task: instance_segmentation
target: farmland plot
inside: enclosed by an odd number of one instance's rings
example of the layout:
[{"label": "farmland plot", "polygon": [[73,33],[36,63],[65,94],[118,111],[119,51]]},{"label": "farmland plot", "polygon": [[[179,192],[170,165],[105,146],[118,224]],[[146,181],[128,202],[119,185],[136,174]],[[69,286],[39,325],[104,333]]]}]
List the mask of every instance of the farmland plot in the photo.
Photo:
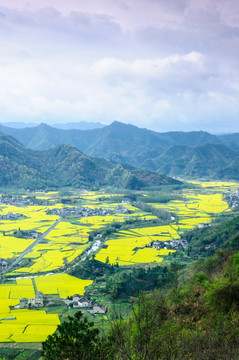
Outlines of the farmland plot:
[{"label": "farmland plot", "polygon": [[[32,278],[17,279],[14,284],[0,284],[0,342],[40,342],[45,340],[48,335],[54,333],[59,322],[58,316],[41,310],[13,309],[22,298],[34,299],[36,290],[46,295],[53,295],[63,299],[76,294],[83,295],[86,287],[91,284],[93,280],[82,280],[63,273],[44,275],[59,269],[63,271],[70,264],[81,256],[91,246],[89,242],[89,234],[113,223],[118,223],[122,224],[129,219],[156,220],[156,216],[144,212],[129,204],[124,204],[130,213],[125,214],[117,213],[104,216],[91,216],[73,219],[67,218],[62,220],[46,237],[24,256],[25,265],[14,269],[8,276],[34,276],[34,287]],[[139,264],[159,263],[176,250],[164,248],[159,249],[150,247],[152,242],[169,242],[179,239],[182,233],[204,223],[210,223],[217,214],[230,211],[227,204],[223,199],[223,192],[231,188],[238,189],[238,184],[222,183],[204,183],[194,182],[198,188],[191,190],[186,190],[183,196],[183,200],[173,200],[166,203],[151,203],[150,206],[160,209],[165,209],[171,213],[172,221],[169,225],[155,226],[133,227],[113,233],[112,238],[108,238],[95,256],[97,260],[113,264],[117,263],[121,266],[133,266]],[[5,215],[10,213],[23,215],[15,220],[4,219],[0,221],[0,257],[8,260],[15,259],[34,242],[35,238],[29,236],[25,237],[20,235],[27,232],[43,234],[60,216],[47,214],[47,209],[63,208],[63,204],[58,202],[57,191],[46,194],[38,192],[35,197],[49,202],[48,206],[44,205],[25,206],[0,205],[0,214]],[[101,207],[105,209],[114,209],[120,204],[99,201],[101,197],[110,199],[112,195],[106,193],[102,192],[85,192],[79,196],[84,200],[83,206],[93,209]]]}]

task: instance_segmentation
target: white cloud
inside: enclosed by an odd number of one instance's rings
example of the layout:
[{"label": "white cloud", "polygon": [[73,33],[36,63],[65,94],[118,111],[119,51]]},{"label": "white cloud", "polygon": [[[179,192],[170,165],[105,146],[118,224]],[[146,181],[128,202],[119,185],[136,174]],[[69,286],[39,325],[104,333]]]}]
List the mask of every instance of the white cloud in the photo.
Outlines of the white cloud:
[{"label": "white cloud", "polygon": [[[20,49],[24,56],[18,58],[17,62],[0,61],[0,81],[2,85],[0,89],[0,111],[10,117],[22,116],[64,120],[99,120],[108,123],[116,119],[125,122],[131,122],[141,126],[150,126],[164,131],[167,127],[178,126],[187,127],[191,122],[199,126],[202,118],[207,112],[213,114],[213,106],[217,106],[216,111],[218,117],[218,109],[226,109],[235,115],[238,111],[238,90],[236,96],[225,96],[222,91],[219,96],[215,90],[222,79],[215,77],[213,82],[211,78],[212,71],[206,59],[202,54],[195,52],[182,55],[176,55],[155,59],[136,59],[132,61],[126,61],[115,58],[106,58],[93,62],[81,62],[79,58],[61,57],[37,58],[25,55],[24,49]],[[225,93],[229,91],[230,84],[226,83]]]},{"label": "white cloud", "polygon": [[124,61],[114,58],[105,58],[93,64],[93,72],[96,76],[103,77],[130,78],[144,78],[148,79],[163,78],[174,73],[182,73],[183,70],[184,73],[189,73],[189,67],[192,72],[194,70],[198,72],[203,71],[204,63],[204,56],[201,54],[196,52],[192,52],[185,55],[174,55],[163,58],[157,59],[137,59],[131,62]]}]

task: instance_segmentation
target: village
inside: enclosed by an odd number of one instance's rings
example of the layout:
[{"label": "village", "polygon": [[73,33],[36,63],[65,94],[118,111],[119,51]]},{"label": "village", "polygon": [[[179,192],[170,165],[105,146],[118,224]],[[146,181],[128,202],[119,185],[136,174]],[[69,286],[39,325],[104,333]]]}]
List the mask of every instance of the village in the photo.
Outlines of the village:
[{"label": "village", "polygon": [[224,200],[227,201],[227,202],[229,206],[232,210],[236,209],[239,205],[239,192],[238,190],[234,192],[231,191],[227,191],[227,192],[224,197]]},{"label": "village", "polygon": [[66,299],[55,299],[44,296],[42,292],[36,292],[35,299],[21,298],[19,304],[15,305],[12,309],[25,309],[34,310],[37,308],[50,307],[57,306],[65,304],[68,308],[87,310],[89,313],[94,315],[99,314],[104,314],[107,312],[107,308],[96,302],[81,295],[76,294]]},{"label": "village", "polygon": [[44,199],[45,200],[38,199],[34,196],[16,196],[4,195],[0,195],[0,204],[7,205],[11,205],[19,207],[33,206],[36,205],[42,205],[47,206],[45,205],[50,205],[50,203],[48,200]]},{"label": "village", "polygon": [[145,246],[148,247],[158,249],[156,250],[165,249],[182,250],[186,248],[188,244],[188,241],[183,239],[175,239],[171,241],[158,241],[160,240],[153,241],[147,245]]},{"label": "village", "polygon": [[100,207],[101,208],[91,208],[79,206],[80,207],[67,207],[61,208],[47,209],[46,212],[47,215],[58,215],[64,217],[73,215],[81,217],[98,216],[105,216],[117,213],[120,214],[129,214],[130,212],[129,210],[122,205],[119,205],[113,210],[110,208],[105,209]]},{"label": "village", "polygon": [[21,217],[21,218],[25,218],[27,217],[20,213],[14,213],[10,212],[4,215],[0,215],[0,220],[14,220],[12,221],[16,220]]}]

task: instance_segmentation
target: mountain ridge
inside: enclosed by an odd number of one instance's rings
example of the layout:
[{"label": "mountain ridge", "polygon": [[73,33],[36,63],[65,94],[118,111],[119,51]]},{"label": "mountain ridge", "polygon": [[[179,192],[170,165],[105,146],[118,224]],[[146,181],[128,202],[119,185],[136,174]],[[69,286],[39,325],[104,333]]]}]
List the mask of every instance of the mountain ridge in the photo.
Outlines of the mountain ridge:
[{"label": "mountain ridge", "polygon": [[[172,176],[201,177],[210,177],[214,178],[219,175],[223,178],[228,178],[227,169],[228,165],[234,180],[239,180],[235,166],[233,162],[239,154],[239,133],[224,135],[214,135],[204,131],[193,131],[189,132],[177,131],[173,131],[162,133],[158,133],[154,131],[128,124],[124,124],[118,121],[114,121],[113,123],[101,128],[86,130],[70,130],[57,129],[46,124],[41,124],[34,128],[17,129],[9,128],[0,125],[0,131],[13,136],[26,146],[36,150],[50,149],[61,144],[69,144],[74,146],[87,155],[93,157],[101,157],[109,161],[128,164],[151,171],[158,171],[166,175]],[[209,168],[207,159],[211,159],[211,169]],[[224,159],[223,151],[227,155],[227,159]],[[211,144],[211,148],[207,145],[205,148],[205,144]],[[171,150],[172,156],[169,155]]]},{"label": "mountain ridge", "polygon": [[[75,122],[57,123],[53,123],[52,126],[53,127],[60,129],[66,129],[64,130],[71,129],[75,129],[82,130],[100,128],[105,126],[105,124],[98,122],[94,122],[79,121]],[[21,121],[17,122],[11,121],[6,122],[2,123],[3,126],[13,128],[19,129],[39,126],[41,124],[38,122],[23,122]]]},{"label": "mountain ridge", "polygon": [[72,145],[63,144],[47,150],[36,150],[28,149],[12,136],[0,133],[0,167],[1,165],[0,182],[0,186],[21,186],[30,188],[59,187],[67,186],[82,187],[90,187],[113,186],[132,189],[139,189],[145,186],[157,185],[180,184],[180,182],[168,177],[151,171],[141,170],[126,164],[118,164],[104,160],[90,157],[84,154]]}]

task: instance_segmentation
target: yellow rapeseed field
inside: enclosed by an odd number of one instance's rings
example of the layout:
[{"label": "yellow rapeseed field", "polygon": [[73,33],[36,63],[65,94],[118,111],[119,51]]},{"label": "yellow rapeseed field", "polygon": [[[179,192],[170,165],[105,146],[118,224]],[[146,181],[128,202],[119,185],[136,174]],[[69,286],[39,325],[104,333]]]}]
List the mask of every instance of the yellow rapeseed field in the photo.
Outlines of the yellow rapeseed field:
[{"label": "yellow rapeseed field", "polygon": [[[16,306],[22,298],[35,299],[35,294],[33,284],[31,279],[18,279],[15,284],[0,284],[0,342],[40,342],[45,340],[49,334],[51,334],[55,331],[57,326],[60,322],[58,316],[55,314],[48,315],[45,311],[38,311],[23,309],[11,310],[9,306]],[[39,326],[39,332],[35,331]]]},{"label": "yellow rapeseed field", "polygon": [[[194,182],[199,189],[186,189],[181,200],[174,200],[167,203],[150,203],[153,207],[169,211],[176,218],[170,225],[158,226],[148,226],[140,228],[133,228],[115,233],[113,239],[107,239],[96,255],[96,259],[105,262],[107,257],[112,264],[117,262],[121,265],[133,265],[143,263],[162,262],[164,258],[174,252],[174,250],[164,249],[158,250],[148,246],[153,241],[170,241],[180,238],[180,234],[186,230],[192,229],[200,224],[211,222],[215,215],[224,212],[230,211],[227,204],[223,199],[223,191],[230,189],[239,189],[239,184],[226,182]],[[123,205],[133,213],[127,214],[118,214],[103,216],[92,216],[73,220],[67,219],[61,222],[48,234],[43,242],[36,245],[32,251],[27,254],[24,258],[31,260],[30,264],[14,271],[13,274],[32,274],[50,272],[63,267],[81,255],[89,246],[88,239],[91,231],[101,229],[110,224],[118,222],[122,223],[129,219],[153,220],[157,217],[144,212],[129,204]],[[0,284],[0,342],[14,341],[19,342],[35,341],[40,342],[45,340],[48,335],[54,333],[59,322],[58,315],[47,315],[44,311],[22,310],[11,310],[10,306],[18,305],[20,299],[25,297],[30,299],[36,297],[32,279],[18,279],[15,284]],[[44,233],[60,216],[46,214],[47,209],[62,208],[66,206],[61,203],[57,203],[58,192],[39,193],[35,193],[38,199],[51,201],[51,205],[22,207],[9,205],[0,205],[0,214],[6,214],[10,212],[23,214],[24,218],[13,220],[0,220],[0,258],[16,258],[36,239],[26,239],[14,237],[14,230],[29,230]],[[91,284],[92,280],[81,280],[67,274],[51,274],[53,275],[35,277],[36,290],[48,294],[58,295],[61,299],[76,294],[84,294],[85,287]],[[99,198],[109,198],[116,195],[105,194],[104,191],[96,192],[92,191],[80,194],[86,207],[95,208],[115,209],[120,203],[101,202]]]},{"label": "yellow rapeseed field", "polygon": [[82,280],[74,277],[67,274],[54,274],[56,275],[42,276],[35,278],[36,286],[37,286],[37,290],[42,292],[45,294],[58,294],[62,298],[67,298],[67,296],[71,296],[77,294],[83,295],[85,287],[90,285],[94,281],[90,280]]}]

